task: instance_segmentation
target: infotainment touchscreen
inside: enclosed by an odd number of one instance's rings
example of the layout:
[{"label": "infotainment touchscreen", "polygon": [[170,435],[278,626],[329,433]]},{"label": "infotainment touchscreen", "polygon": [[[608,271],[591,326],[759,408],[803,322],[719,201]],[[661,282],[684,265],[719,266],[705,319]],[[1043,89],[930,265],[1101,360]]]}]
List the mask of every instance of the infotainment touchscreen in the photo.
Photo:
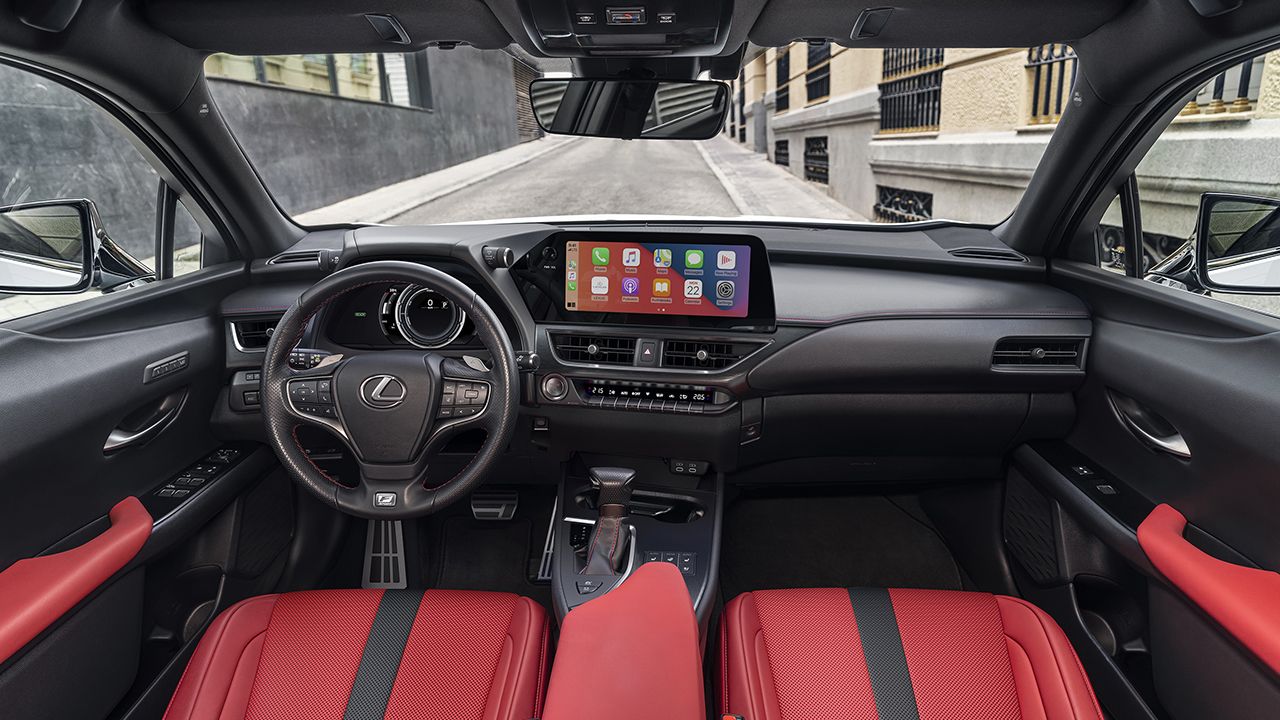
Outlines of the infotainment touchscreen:
[{"label": "infotainment touchscreen", "polygon": [[747,245],[601,241],[570,239],[565,244],[564,287],[565,309],[574,312],[629,313],[742,318],[748,315],[752,248]]}]

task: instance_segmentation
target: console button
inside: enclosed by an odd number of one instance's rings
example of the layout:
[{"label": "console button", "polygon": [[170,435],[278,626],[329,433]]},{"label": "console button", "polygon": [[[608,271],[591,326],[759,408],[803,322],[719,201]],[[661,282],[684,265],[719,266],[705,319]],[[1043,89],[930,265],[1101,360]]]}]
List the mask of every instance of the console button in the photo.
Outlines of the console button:
[{"label": "console button", "polygon": [[592,594],[599,590],[602,585],[601,581],[587,580],[577,581],[576,586],[579,594],[585,595]]},{"label": "console button", "polygon": [[655,366],[658,360],[657,345],[656,341],[652,340],[641,340],[638,345],[637,358],[637,364],[643,366]]}]

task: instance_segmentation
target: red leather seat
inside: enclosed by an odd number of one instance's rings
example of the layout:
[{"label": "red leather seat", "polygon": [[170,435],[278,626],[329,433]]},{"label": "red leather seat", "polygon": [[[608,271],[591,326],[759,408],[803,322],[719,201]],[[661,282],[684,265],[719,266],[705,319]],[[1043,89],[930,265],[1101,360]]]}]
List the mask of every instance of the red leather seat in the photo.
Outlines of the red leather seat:
[{"label": "red leather seat", "polygon": [[433,719],[526,720],[540,713],[547,662],[548,622],[544,610],[531,600],[513,594],[463,591],[327,590],[255,597],[234,605],[216,619],[198,645],[166,713],[166,720],[308,719],[359,717]]},{"label": "red leather seat", "polygon": [[1041,610],[1019,599],[982,593],[893,589],[793,589],[749,592],[728,604],[723,623],[721,699],[724,714],[738,714],[749,720],[782,720],[829,717],[872,720],[915,718],[922,720],[1101,720],[1102,715],[1080,662],[1060,627]]}]

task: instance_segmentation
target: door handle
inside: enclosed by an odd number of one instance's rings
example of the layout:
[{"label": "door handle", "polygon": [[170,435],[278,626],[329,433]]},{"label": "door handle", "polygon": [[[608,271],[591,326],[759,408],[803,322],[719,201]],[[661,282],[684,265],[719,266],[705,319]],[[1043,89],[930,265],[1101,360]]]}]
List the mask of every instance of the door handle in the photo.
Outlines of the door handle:
[{"label": "door handle", "polygon": [[1121,422],[1141,441],[1154,450],[1167,453],[1182,458],[1191,458],[1191,451],[1186,441],[1173,425],[1156,413],[1134,399],[1108,388],[1107,395],[1113,411]]},{"label": "door handle", "polygon": [[180,413],[185,403],[188,392],[184,389],[166,396],[143,420],[134,421],[132,417],[126,418],[120,426],[111,431],[103,447],[104,454],[111,454],[127,448],[145,443],[163,431]]}]

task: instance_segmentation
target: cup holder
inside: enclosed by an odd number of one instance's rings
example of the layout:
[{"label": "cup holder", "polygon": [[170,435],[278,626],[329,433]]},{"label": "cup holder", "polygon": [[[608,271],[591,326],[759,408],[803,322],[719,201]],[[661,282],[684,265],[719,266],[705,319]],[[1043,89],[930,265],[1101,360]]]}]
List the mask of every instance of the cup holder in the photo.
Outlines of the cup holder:
[{"label": "cup holder", "polygon": [[[630,507],[632,516],[648,517],[662,522],[681,524],[695,522],[704,516],[706,512],[705,506],[694,498],[679,494],[637,489],[633,492]],[[587,489],[575,495],[575,502],[582,509],[592,511],[597,510],[595,490]]]}]

